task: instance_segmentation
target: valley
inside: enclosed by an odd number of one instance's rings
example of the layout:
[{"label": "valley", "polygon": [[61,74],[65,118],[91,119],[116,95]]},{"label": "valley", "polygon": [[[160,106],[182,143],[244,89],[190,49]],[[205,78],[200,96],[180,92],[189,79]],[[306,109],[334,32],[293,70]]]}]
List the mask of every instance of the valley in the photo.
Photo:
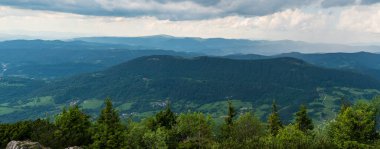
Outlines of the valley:
[{"label": "valley", "polygon": [[[313,136],[300,133],[309,139],[319,140],[313,143],[301,141],[303,145],[310,144],[318,147],[328,145],[335,146],[340,144],[318,138],[318,131],[329,131],[333,128],[338,130],[348,125],[330,127],[330,123],[336,123],[343,115],[342,108],[348,106],[361,115],[363,110],[375,111],[380,104],[380,54],[367,52],[345,53],[304,53],[294,52],[269,55],[260,55],[260,50],[247,52],[252,54],[221,54],[230,52],[224,48],[239,48],[243,42],[254,43],[254,41],[219,39],[201,39],[154,36],[143,38],[122,38],[114,42],[115,38],[106,39],[91,38],[75,39],[66,41],[20,40],[0,42],[0,61],[1,65],[0,88],[0,146],[4,148],[7,143],[23,143],[11,140],[32,140],[51,147],[62,148],[68,140],[74,139],[71,144],[79,144],[88,145],[97,134],[102,115],[112,102],[111,112],[118,124],[112,124],[112,128],[117,128],[123,135],[123,142],[131,141],[135,143],[152,139],[146,137],[152,133],[159,135],[175,136],[176,134],[160,134],[161,131],[181,134],[180,127],[191,128],[200,126],[208,128],[209,133],[215,135],[209,139],[224,145],[223,135],[227,119],[231,114],[231,107],[235,113],[232,127],[237,138],[245,133],[238,129],[252,129],[246,133],[260,132],[259,136],[273,141],[256,140],[254,144],[265,147],[271,144],[293,146],[285,141],[275,142],[287,131],[293,131],[293,123],[299,121],[300,106],[308,109],[304,112],[315,127]],[[283,126],[277,136],[268,135],[275,133],[268,130],[274,111]],[[72,137],[72,125],[87,121],[82,127],[74,132],[88,131],[87,134],[92,136]],[[170,118],[176,122],[187,121],[181,124],[173,124],[172,129],[159,126],[169,120],[161,118]],[[125,145],[132,147],[148,145],[143,143]],[[279,43],[265,42],[267,48]],[[166,38],[173,38],[173,44],[158,44],[172,41]],[[74,142],[78,137],[88,142]],[[204,44],[220,50],[211,50],[203,45]],[[169,142],[164,142],[164,145],[178,146]],[[213,42],[221,47],[213,47]],[[349,116],[350,119],[362,118]],[[243,146],[253,143],[244,142]],[[66,120],[73,121],[67,125]],[[197,132],[192,129],[189,133]],[[220,44],[222,40],[226,45]],[[371,111],[366,116],[370,117]],[[146,47],[142,46],[146,42]]]},{"label": "valley", "polygon": [[[169,101],[176,112],[193,111],[199,111],[211,114],[214,118],[222,120],[225,112],[225,101],[232,100],[242,114],[246,111],[254,111],[260,118],[265,119],[270,111],[270,104],[275,100],[279,105],[282,118],[287,122],[291,121],[290,117],[302,103],[310,108],[311,115],[316,122],[321,122],[332,119],[340,106],[342,98],[353,102],[359,99],[370,100],[380,93],[380,84],[378,80],[368,75],[344,69],[333,69],[314,65],[298,59],[278,56],[271,58],[267,57],[254,59],[230,58],[210,57],[206,56],[196,57],[192,56],[182,57],[176,54],[170,55],[156,55],[152,56],[142,56],[100,71],[91,72],[47,80],[15,77],[6,77],[2,78],[0,118],[5,122],[16,121],[22,119],[35,119],[41,117],[52,117],[64,107],[74,104],[78,105],[87,113],[95,117],[103,105],[103,100],[108,97],[112,98],[116,107],[124,117],[131,117],[137,120],[150,116],[165,107],[165,103]],[[83,64],[77,67],[86,68]]]}]

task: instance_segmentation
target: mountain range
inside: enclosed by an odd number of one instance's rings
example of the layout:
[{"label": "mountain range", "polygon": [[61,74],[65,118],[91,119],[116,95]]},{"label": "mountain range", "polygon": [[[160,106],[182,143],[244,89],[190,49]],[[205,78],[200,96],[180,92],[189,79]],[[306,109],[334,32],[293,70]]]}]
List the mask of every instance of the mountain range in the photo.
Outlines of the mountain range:
[{"label": "mountain range", "polygon": [[102,44],[77,41],[63,41],[55,40],[51,41],[41,40],[14,40],[8,41],[0,42],[0,61],[3,70],[2,75],[11,76],[18,76],[31,78],[48,79],[60,77],[64,77],[82,73],[91,72],[102,70],[114,65],[142,56],[162,54],[171,55],[187,56],[196,55],[190,53],[169,51],[167,50],[161,50],[139,49],[123,45]]},{"label": "mountain range", "polygon": [[[2,70],[0,78],[0,121],[16,121],[22,119],[31,119],[53,115],[58,112],[65,106],[72,104],[77,104],[86,112],[92,114],[98,113],[105,98],[111,97],[121,114],[141,118],[151,115],[162,108],[169,100],[175,112],[192,111],[200,111],[208,113],[215,117],[219,118],[225,114],[225,104],[227,100],[232,100],[239,112],[246,110],[254,110],[259,117],[265,118],[270,110],[270,104],[274,101],[278,102],[281,115],[286,121],[290,121],[289,117],[302,104],[309,106],[314,120],[321,121],[331,119],[339,108],[342,97],[352,102],[356,99],[370,99],[380,93],[380,54],[366,52],[346,53],[301,53],[289,51],[306,51],[321,47],[321,51],[329,48],[346,48],[353,51],[364,49],[375,51],[379,49],[375,46],[347,46],[327,44],[313,44],[290,41],[258,41],[215,38],[211,39],[170,37],[172,36],[151,36],[147,37],[102,37],[80,38],[66,41],[26,40],[17,40],[0,42],[0,61]],[[274,55],[260,55],[270,53]],[[291,53],[278,53],[282,51]]]},{"label": "mountain range", "polygon": [[314,43],[310,43],[298,41],[284,40],[275,41],[261,40],[234,39],[214,38],[205,38],[183,37],[176,37],[164,35],[158,35],[156,36],[132,37],[89,37],[77,38],[73,40],[99,43],[125,45],[137,47],[144,47],[152,49],[163,49],[176,51],[201,53],[209,55],[223,55],[241,53],[246,54],[250,54],[273,55],[292,52],[313,53],[321,52],[326,53],[339,52],[343,51],[348,52],[357,52],[361,51],[374,52],[380,52],[380,46],[362,46],[364,45],[357,46],[338,44]]},{"label": "mountain range", "polygon": [[270,56],[266,56],[254,54],[236,54],[224,56],[222,57],[227,58],[234,59],[249,60],[266,59],[282,57],[290,57],[300,59],[312,64],[319,66],[328,68],[341,69],[370,75],[375,78],[380,79],[380,54],[366,52],[348,53],[327,53],[307,54],[295,52],[290,53],[286,53],[277,55]]},{"label": "mountain range", "polygon": [[[372,77],[363,74],[347,71],[318,67],[294,58],[277,58],[258,60],[237,60],[213,57],[201,57],[185,58],[177,56],[158,55],[156,56],[146,56],[131,60],[102,71],[77,75],[72,77],[49,81],[41,85],[31,84],[35,86],[23,95],[3,103],[6,107],[16,109],[12,113],[1,116],[9,118],[15,115],[25,118],[32,116],[37,111],[56,111],[64,105],[68,105],[72,103],[79,104],[89,112],[97,113],[103,100],[108,97],[112,98],[119,110],[124,113],[136,113],[139,118],[148,113],[152,113],[160,109],[160,105],[169,100],[173,105],[173,109],[179,112],[188,111],[206,111],[217,115],[219,108],[205,108],[204,106],[217,106],[229,99],[237,100],[240,104],[239,108],[251,108],[257,105],[264,118],[268,111],[264,105],[268,105],[275,100],[281,108],[281,115],[288,121],[287,117],[297,110],[299,105],[304,104],[312,106],[313,113],[322,119],[327,118],[323,114],[324,110],[338,110],[339,98],[347,96],[352,98],[374,96],[380,89],[380,82]],[[325,94],[334,95],[331,99],[331,105],[325,105],[320,100]],[[8,83],[4,88],[14,87],[13,83]],[[22,84],[21,89],[32,85]],[[360,92],[355,96],[351,94]],[[252,105],[247,107],[244,105]],[[26,112],[32,110],[33,112]]]}]

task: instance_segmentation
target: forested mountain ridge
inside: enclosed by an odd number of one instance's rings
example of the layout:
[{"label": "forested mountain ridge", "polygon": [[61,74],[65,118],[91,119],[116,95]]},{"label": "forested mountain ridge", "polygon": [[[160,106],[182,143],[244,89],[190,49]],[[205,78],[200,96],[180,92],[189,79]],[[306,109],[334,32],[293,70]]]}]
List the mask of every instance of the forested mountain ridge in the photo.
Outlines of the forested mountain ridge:
[{"label": "forested mountain ridge", "polygon": [[[30,94],[29,97],[48,97],[54,99],[54,106],[75,102],[82,106],[89,112],[98,110],[101,105],[97,104],[104,98],[111,97],[122,113],[137,113],[137,117],[141,118],[153,113],[168,100],[172,103],[174,110],[178,112],[190,110],[214,113],[217,118],[220,113],[218,106],[227,99],[235,99],[242,109],[254,107],[262,112],[260,116],[265,117],[268,111],[266,106],[275,100],[281,108],[281,116],[285,118],[294,113],[300,104],[310,104],[313,108],[313,118],[324,119],[330,117],[333,111],[339,109],[339,99],[343,97],[358,98],[372,98],[380,89],[380,84],[377,80],[365,75],[352,72],[318,67],[294,58],[281,58],[258,60],[234,60],[222,58],[206,57],[185,58],[176,56],[158,55],[142,57],[123,63],[102,71],[80,75],[62,80],[54,81]],[[329,101],[327,106],[324,100]]]},{"label": "forested mountain ridge", "polygon": [[[248,61],[206,57],[199,57],[188,59],[180,57],[166,56],[150,56],[138,58],[116,66],[106,70],[89,74],[81,75],[58,82],[46,88],[46,91],[41,91],[45,94],[56,95],[61,102],[65,99],[86,98],[104,98],[109,96],[116,100],[141,98],[140,99],[154,98],[165,99],[180,99],[209,101],[220,100],[230,96],[239,99],[258,99],[262,98],[287,100],[292,98],[301,99],[313,98],[314,90],[318,87],[333,87],[338,86],[362,88],[369,88],[380,89],[379,82],[367,76],[350,72],[336,70],[316,67],[298,59],[290,58],[279,58],[273,59]],[[297,93],[297,96],[290,97],[282,96],[291,93]],[[275,92],[281,92],[277,95]]]}]

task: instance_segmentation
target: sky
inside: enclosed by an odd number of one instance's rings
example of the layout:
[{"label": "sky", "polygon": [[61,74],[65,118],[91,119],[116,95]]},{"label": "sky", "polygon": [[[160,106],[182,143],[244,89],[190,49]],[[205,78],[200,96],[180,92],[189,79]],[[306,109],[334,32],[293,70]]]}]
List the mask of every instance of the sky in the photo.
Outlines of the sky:
[{"label": "sky", "polygon": [[210,38],[215,37],[260,40],[293,40],[317,43],[369,44],[375,44],[380,45],[380,0],[0,0],[0,39],[36,38],[49,39],[64,39],[87,36],[144,36],[161,34],[185,37],[195,37]]}]

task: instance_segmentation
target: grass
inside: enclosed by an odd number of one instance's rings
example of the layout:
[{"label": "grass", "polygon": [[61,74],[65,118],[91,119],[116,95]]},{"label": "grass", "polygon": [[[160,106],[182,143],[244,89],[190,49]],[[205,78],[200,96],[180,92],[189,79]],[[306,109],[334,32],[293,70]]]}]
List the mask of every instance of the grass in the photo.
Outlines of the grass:
[{"label": "grass", "polygon": [[335,88],[328,89],[322,88],[318,88],[317,91],[318,92],[320,97],[312,102],[308,104],[308,108],[317,107],[319,108],[317,108],[309,109],[311,115],[313,116],[314,122],[319,123],[330,120],[334,118],[335,118],[337,112],[339,112],[340,106],[339,104],[341,99],[344,98],[347,100],[350,100],[346,98],[349,97],[355,101],[359,99],[367,99],[377,95],[380,94],[380,91],[372,89],[361,89],[342,87],[333,87]]},{"label": "grass", "polygon": [[116,109],[120,111],[126,111],[130,109],[134,103],[135,102],[128,102],[126,103],[125,103],[117,107]]},{"label": "grass", "polygon": [[[212,117],[217,118],[221,118],[226,115],[228,105],[226,101],[221,101],[217,102],[205,104],[204,104],[197,108],[196,111],[200,111],[211,115]],[[250,110],[252,110],[252,104],[249,102],[245,102],[238,100],[231,100],[232,102],[233,107],[235,108],[238,113],[247,112]]]},{"label": "grass", "polygon": [[27,104],[22,104],[21,107],[32,107],[45,106],[54,105],[55,103],[53,98],[51,97],[53,96],[46,96],[44,97],[39,97],[30,99],[29,102],[25,103]]},{"label": "grass", "polygon": [[97,109],[101,107],[103,105],[104,101],[105,100],[91,99],[89,100],[85,100],[79,105],[83,108],[81,109]]},{"label": "grass", "polygon": [[268,104],[264,104],[260,106],[255,109],[255,113],[254,114],[258,117],[263,119],[265,115],[266,113],[267,115],[267,112],[271,111],[272,106]]},{"label": "grass", "polygon": [[19,109],[8,107],[0,107],[0,115],[4,115],[12,113],[18,111]]}]

